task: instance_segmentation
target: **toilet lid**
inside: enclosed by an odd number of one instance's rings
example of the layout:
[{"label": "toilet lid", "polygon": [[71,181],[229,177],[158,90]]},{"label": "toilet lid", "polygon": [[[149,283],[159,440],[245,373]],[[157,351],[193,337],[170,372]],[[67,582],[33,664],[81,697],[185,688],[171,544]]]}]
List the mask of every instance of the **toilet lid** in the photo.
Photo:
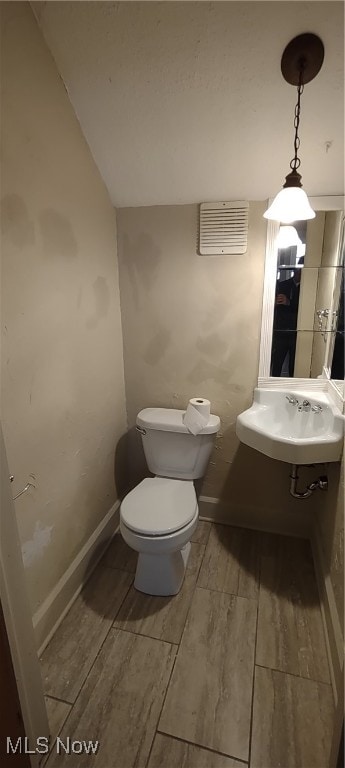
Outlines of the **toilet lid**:
[{"label": "toilet lid", "polygon": [[121,517],[125,525],[133,531],[150,536],[168,534],[178,530],[188,524],[194,516],[197,506],[196,496],[194,486],[192,481],[154,477],[145,479],[123,499],[121,506]]}]

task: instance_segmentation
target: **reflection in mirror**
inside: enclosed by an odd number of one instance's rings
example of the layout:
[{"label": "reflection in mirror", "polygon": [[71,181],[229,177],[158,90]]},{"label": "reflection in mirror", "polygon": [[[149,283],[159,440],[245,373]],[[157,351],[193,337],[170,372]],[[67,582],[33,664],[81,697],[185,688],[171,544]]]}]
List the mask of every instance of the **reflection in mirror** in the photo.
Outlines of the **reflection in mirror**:
[{"label": "reflection in mirror", "polygon": [[275,299],[271,359],[271,376],[285,376],[290,377],[294,376],[295,357],[297,338],[297,326],[302,270],[306,249],[306,236],[307,222],[297,222],[292,226],[287,227],[282,226],[278,235],[277,266]]},{"label": "reflection in mirror", "polygon": [[343,215],[341,211],[318,211],[312,221],[295,222],[292,227],[281,226],[277,240],[276,282],[271,353],[270,375],[276,377],[316,377],[321,375],[327,360],[332,377],[337,370],[337,378],[344,378],[344,308]]},{"label": "reflection in mirror", "polygon": [[332,362],[331,365],[330,378],[337,380],[345,380],[345,370],[344,351],[345,345],[344,322],[344,293],[345,289],[344,280],[344,271],[342,277],[339,307],[336,330],[331,358]]},{"label": "reflection in mirror", "polygon": [[333,295],[333,303],[331,316],[334,324],[334,331],[329,338],[329,342],[328,353],[326,359],[326,368],[328,369],[330,377],[335,380],[345,380],[345,361],[344,357],[345,347],[344,316],[345,280],[344,277],[345,255],[344,220],[343,221],[341,236],[340,255],[340,263],[341,267],[338,272]]}]

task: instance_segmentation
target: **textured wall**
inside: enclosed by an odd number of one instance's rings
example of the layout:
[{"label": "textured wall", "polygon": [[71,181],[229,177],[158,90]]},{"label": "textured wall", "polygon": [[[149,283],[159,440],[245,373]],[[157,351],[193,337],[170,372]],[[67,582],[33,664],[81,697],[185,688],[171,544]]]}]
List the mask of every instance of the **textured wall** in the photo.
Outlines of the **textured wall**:
[{"label": "textured wall", "polygon": [[20,490],[31,475],[37,487],[15,502],[32,606],[34,610],[47,595],[115,500],[114,458],[117,442],[126,429],[122,341],[116,249],[115,213],[69,102],[66,92],[28,3],[2,3],[2,263],[2,416],[10,470],[15,476],[14,490]]},{"label": "textured wall", "polygon": [[[301,503],[289,495],[289,465],[272,460],[239,443],[235,433],[236,416],[252,404],[253,389],[257,383],[266,234],[266,222],[262,216],[266,204],[250,202],[248,248],[246,255],[215,257],[198,256],[196,251],[198,216],[198,206],[151,207],[118,210],[118,242],[127,406],[129,426],[134,427],[137,411],[146,406],[184,407],[190,397],[199,396],[212,400],[212,410],[221,417],[221,429],[202,488],[203,495],[220,499],[230,508],[252,510],[259,526],[265,526],[263,514],[278,529],[283,513],[299,521],[301,517]],[[132,428],[129,437],[129,457],[132,484],[147,472],[138,436]],[[302,505],[306,522],[314,501],[307,499]]]},{"label": "textured wall", "polygon": [[250,205],[248,252],[244,255],[211,258],[197,255],[196,250],[198,219],[198,206],[156,207],[118,210],[118,238],[128,420],[130,425],[134,425],[137,412],[146,404],[183,408],[191,396],[210,398],[214,412],[222,416],[222,437],[218,438],[217,461],[211,465],[206,484],[209,495],[217,497],[237,447],[234,431],[236,415],[250,404],[257,377],[266,227],[262,214],[265,208],[263,203]]},{"label": "textured wall", "polygon": [[341,465],[336,463],[328,465],[329,489],[327,495],[319,500],[319,508],[317,514],[317,523],[319,528],[325,563],[332,585],[341,626],[344,632],[344,504],[345,498],[344,475],[344,458]]}]

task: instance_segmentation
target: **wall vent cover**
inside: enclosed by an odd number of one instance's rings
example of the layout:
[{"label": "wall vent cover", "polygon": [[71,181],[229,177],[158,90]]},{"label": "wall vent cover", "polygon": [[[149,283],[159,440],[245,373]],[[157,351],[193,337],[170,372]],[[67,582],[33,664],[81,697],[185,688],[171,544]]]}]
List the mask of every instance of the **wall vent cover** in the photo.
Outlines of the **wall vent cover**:
[{"label": "wall vent cover", "polygon": [[249,203],[246,201],[230,201],[232,202],[202,203],[200,207],[199,232],[199,251],[200,255],[219,255],[244,254],[247,249],[248,217]]}]

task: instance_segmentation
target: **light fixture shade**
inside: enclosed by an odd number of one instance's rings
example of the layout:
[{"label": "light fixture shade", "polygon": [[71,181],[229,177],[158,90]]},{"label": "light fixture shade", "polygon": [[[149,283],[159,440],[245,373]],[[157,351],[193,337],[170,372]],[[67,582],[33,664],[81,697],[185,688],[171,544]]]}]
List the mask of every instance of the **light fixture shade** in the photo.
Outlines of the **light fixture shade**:
[{"label": "light fixture shade", "polygon": [[301,187],[291,186],[289,187],[284,187],[275,197],[271,205],[263,215],[267,219],[277,221],[283,224],[290,224],[295,221],[299,221],[311,219],[315,217],[315,213],[309,203],[307,195]]},{"label": "light fixture shade", "polygon": [[277,249],[283,249],[288,248],[294,246],[298,246],[302,245],[302,242],[295,227],[288,225],[284,225],[280,227],[276,242]]}]

